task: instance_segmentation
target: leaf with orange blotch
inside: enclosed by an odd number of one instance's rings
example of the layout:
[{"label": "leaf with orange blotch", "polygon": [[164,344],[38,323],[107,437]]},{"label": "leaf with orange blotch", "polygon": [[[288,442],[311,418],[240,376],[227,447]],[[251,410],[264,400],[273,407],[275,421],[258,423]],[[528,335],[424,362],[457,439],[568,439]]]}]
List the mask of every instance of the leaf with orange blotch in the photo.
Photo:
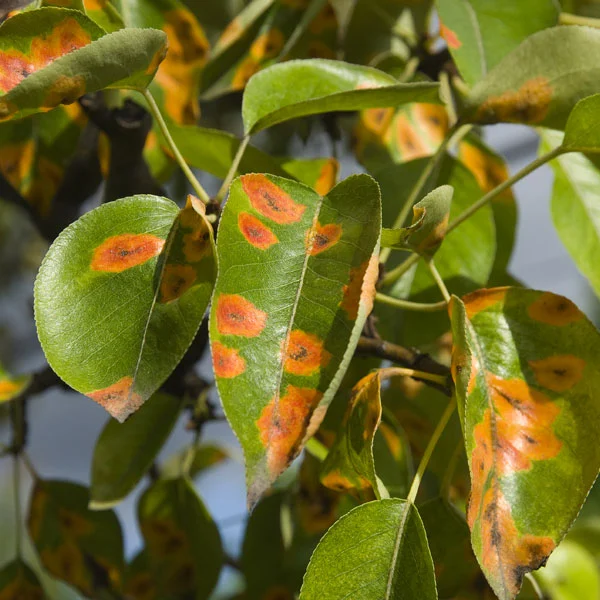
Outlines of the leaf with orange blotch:
[{"label": "leaf with orange blotch", "polygon": [[8,373],[0,362],[0,403],[9,401],[20,395],[28,387],[31,380],[31,377],[27,375],[14,377],[9,372]]},{"label": "leaf with orange blotch", "polygon": [[488,0],[435,0],[441,23],[440,31],[461,74],[468,85],[473,86],[479,81],[506,55],[528,37],[540,30],[558,25],[559,9],[554,0],[529,0],[525,2],[495,2]]},{"label": "leaf with orange blotch", "polygon": [[166,53],[166,35],[162,32],[150,29],[140,30],[130,29],[107,34],[92,20],[78,10],[50,7],[46,7],[21,13],[5,21],[0,28],[0,121],[22,118],[38,112],[46,112],[62,104],[71,104],[86,93],[112,88],[143,90],[148,86]]},{"label": "leaf with orange blotch", "polygon": [[454,336],[452,366],[471,474],[471,494],[467,514],[475,554],[490,584],[501,600],[513,599],[518,592],[525,574],[542,566],[575,519],[600,469],[600,449],[595,441],[600,419],[600,409],[594,382],[600,378],[597,357],[600,350],[600,334],[578,308],[566,298],[549,293],[515,288],[493,288],[472,293],[461,299],[452,297],[451,316]]},{"label": "leaf with orange blotch", "polygon": [[382,246],[397,249],[410,249],[427,258],[431,258],[443,242],[448,225],[452,198],[455,191],[448,184],[435,189],[413,206],[413,221],[410,226],[396,229],[383,229],[381,242]]},{"label": "leaf with orange blotch", "polygon": [[323,197],[307,186],[294,181],[263,174],[246,174],[234,181],[219,225],[218,252],[220,273],[213,298],[210,321],[211,343],[216,381],[226,414],[244,449],[250,504],[254,504],[299,453],[305,441],[314,433],[335,393],[355,347],[364,322],[372,307],[378,264],[375,255],[379,241],[381,205],[377,184],[367,175],[354,176],[339,184]]},{"label": "leaf with orange blotch", "polygon": [[46,596],[43,588],[35,573],[22,559],[18,558],[13,561],[3,566],[0,571],[0,600],[44,600]]},{"label": "leaf with orange blotch", "polygon": [[87,597],[92,597],[99,578],[112,593],[120,590],[124,565],[122,532],[119,521],[112,509],[99,512],[88,509],[89,495],[87,488],[77,484],[63,481],[37,479],[32,492],[27,520],[28,532],[44,567],[53,577],[69,584]]},{"label": "leaf with orange blotch", "polygon": [[50,366],[71,386],[96,401],[121,422],[138,409],[159,387],[179,362],[195,335],[208,304],[216,277],[216,262],[212,227],[205,218],[203,204],[189,196],[187,206],[179,211],[173,202],[154,196],[136,196],[106,204],[88,213],[64,231],[50,249],[40,270],[35,289],[35,305],[38,334]]},{"label": "leaf with orange blotch", "polygon": [[570,113],[578,101],[600,91],[598,83],[599,67],[592,61],[587,60],[589,56],[600,50],[600,31],[589,27],[553,27],[538,32],[530,36],[506,56],[475,85],[467,96],[461,121],[479,124],[491,124],[501,122],[510,122],[544,126],[554,129],[564,129]]}]

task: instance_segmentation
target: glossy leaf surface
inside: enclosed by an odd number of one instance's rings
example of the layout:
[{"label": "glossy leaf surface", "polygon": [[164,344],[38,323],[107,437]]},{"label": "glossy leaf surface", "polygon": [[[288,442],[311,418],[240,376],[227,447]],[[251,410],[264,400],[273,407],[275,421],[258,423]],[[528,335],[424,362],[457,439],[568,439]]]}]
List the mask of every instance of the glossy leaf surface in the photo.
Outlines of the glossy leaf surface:
[{"label": "glossy leaf surface", "polygon": [[557,25],[559,13],[557,4],[552,0],[530,0],[526,2],[497,2],[493,0],[436,0],[441,23],[441,33],[461,74],[467,83],[472,86],[482,79],[502,58],[530,36],[540,30]]},{"label": "glossy leaf surface", "polygon": [[382,231],[382,246],[400,249],[410,249],[425,257],[431,258],[440,246],[445,236],[449,219],[453,190],[451,186],[446,185],[435,189],[413,206],[413,222],[409,227]]},{"label": "glossy leaf surface", "polygon": [[182,407],[182,400],[166,394],[156,393],[125,423],[121,424],[111,418],[101,433],[95,446],[92,467],[90,508],[97,510],[116,505],[128,495],[146,474],[153,461],[174,427]]},{"label": "glossy leaf surface", "polygon": [[32,492],[27,525],[29,533],[44,567],[52,576],[69,584],[88,597],[94,596],[96,582],[100,579],[115,591],[119,589],[123,566],[123,553],[121,528],[118,519],[112,511],[95,512],[88,510],[89,494],[85,487],[73,483],[38,479]]},{"label": "glossy leaf surface", "polygon": [[435,580],[432,561],[423,524],[415,506],[399,499],[387,499],[368,503],[355,508],[334,524],[320,542],[312,557],[305,576],[299,600],[339,600],[346,598],[361,600],[381,599],[396,600],[411,598],[426,600],[437,599]]},{"label": "glossy leaf surface", "polygon": [[287,120],[309,115],[335,111],[352,111],[375,107],[397,106],[410,102],[424,102],[439,103],[438,84],[430,83],[398,84],[396,79],[378,70],[332,60],[314,59],[313,60],[291,61],[273,66],[255,75],[247,85],[243,99],[242,114],[246,133],[251,134]]},{"label": "glossy leaf surface", "polygon": [[21,560],[17,559],[0,568],[0,600],[44,600],[45,594],[42,586],[35,574],[28,565]]},{"label": "glossy leaf surface", "polygon": [[35,309],[39,337],[50,365],[69,385],[101,404],[121,422],[141,406],[159,387],[177,364],[193,339],[209,302],[216,274],[211,225],[190,204],[180,211],[174,203],[156,196],[136,196],[106,204],[86,214],[62,233],[47,254],[36,281]]},{"label": "glossy leaf surface", "polygon": [[290,180],[250,173],[234,181],[220,223],[218,240],[220,273],[213,298],[210,327],[213,363],[220,395],[229,420],[245,452],[250,504],[254,503],[300,451],[304,441],[316,430],[340,382],[372,303],[377,272],[376,252],[380,231],[380,196],[376,183],[366,175],[353,176],[340,183],[324,198],[306,186]]},{"label": "glossy leaf surface", "polygon": [[579,101],[572,110],[566,125],[563,146],[566,150],[594,154],[600,152],[600,133],[598,128],[599,122],[598,116],[600,109],[600,94],[595,94]]},{"label": "glossy leaf surface", "polygon": [[557,129],[563,129],[571,111],[578,101],[599,91],[598,78],[600,67],[588,57],[600,51],[600,30],[587,27],[555,27],[538,32],[528,38],[489,72],[472,90],[467,100],[464,118],[470,122],[486,124],[501,122],[511,122],[545,126]]},{"label": "glossy leaf surface", "polygon": [[[596,294],[600,297],[600,273],[598,267],[598,258],[600,254],[600,210],[598,190],[600,189],[600,173],[593,163],[584,156],[577,153],[563,154],[549,164],[554,172],[554,183],[552,191],[551,210],[554,224],[562,242],[569,252],[580,271],[589,281]],[[541,132],[542,140],[540,152],[549,151],[560,144],[562,134],[548,130]]]},{"label": "glossy leaf surface", "polygon": [[5,21],[0,30],[0,70],[0,120],[21,118],[37,112],[47,111],[61,104],[72,104],[83,94],[109,88],[145,89],[166,53],[166,35],[161,31],[132,29],[106,34],[90,19],[78,11],[48,7],[19,14]]},{"label": "glossy leaf surface", "polygon": [[596,387],[591,383],[600,376],[597,358],[600,347],[600,335],[586,317],[566,298],[549,293],[515,288],[497,288],[473,293],[461,300],[453,297],[452,316],[454,340],[452,365],[472,479],[470,500],[467,515],[476,556],[495,593],[502,599],[515,598],[525,574],[543,565],[576,516],[600,468],[600,450],[595,442],[600,413]]},{"label": "glossy leaf surface", "polygon": [[160,480],[153,484],[141,497],[138,508],[138,515],[141,530],[146,543],[146,551],[148,562],[157,585],[159,598],[204,600],[208,598],[217,581],[222,564],[223,556],[219,532],[199,497],[186,478]]}]

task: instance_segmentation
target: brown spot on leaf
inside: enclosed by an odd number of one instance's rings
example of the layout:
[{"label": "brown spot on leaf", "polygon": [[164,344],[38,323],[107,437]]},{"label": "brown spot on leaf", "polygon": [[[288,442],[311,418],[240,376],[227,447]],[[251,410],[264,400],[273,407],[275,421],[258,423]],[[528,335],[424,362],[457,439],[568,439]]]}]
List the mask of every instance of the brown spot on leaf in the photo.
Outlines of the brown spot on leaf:
[{"label": "brown spot on leaf", "polygon": [[357,267],[351,269],[349,277],[349,283],[343,286],[343,298],[340,305],[352,321],[356,320],[361,303],[364,305],[367,316],[372,311],[376,290],[376,285],[379,273],[379,264],[377,256],[372,256],[370,260]]},{"label": "brown spot on leaf", "polygon": [[408,161],[427,156],[431,153],[417,132],[404,113],[400,113],[396,120],[395,126],[396,130],[396,144],[403,160]]},{"label": "brown spot on leaf", "polygon": [[165,241],[153,235],[147,234],[121,234],[106,238],[94,251],[90,266],[92,270],[113,273],[121,272],[144,263],[156,256],[162,251]]},{"label": "brown spot on leaf", "polygon": [[284,47],[285,39],[283,33],[277,29],[271,29],[258,37],[253,43],[250,48],[250,55],[258,61],[265,61],[277,57],[283,48]]},{"label": "brown spot on leaf", "polygon": [[312,375],[328,364],[332,355],[323,348],[323,342],[318,336],[299,330],[293,330],[290,334],[286,348],[286,354],[284,358],[284,369],[289,373],[301,376],[308,376]]},{"label": "brown spot on leaf", "polygon": [[261,442],[266,449],[268,469],[272,479],[283,471],[298,453],[307,428],[311,413],[323,395],[315,389],[307,388],[301,388],[289,385],[283,396],[274,398],[263,410],[256,424],[260,433]]},{"label": "brown spot on leaf", "polygon": [[58,521],[63,535],[75,538],[88,535],[94,530],[93,524],[88,520],[79,514],[61,507],[59,508]]},{"label": "brown spot on leaf", "polygon": [[273,245],[278,243],[278,239],[271,229],[254,216],[248,213],[243,212],[238,215],[238,225],[242,234],[249,243],[260,250],[265,250]]},{"label": "brown spot on leaf", "polygon": [[74,103],[77,99],[85,94],[87,90],[85,78],[79,75],[69,76],[61,75],[51,85],[47,92],[43,102],[43,106],[49,109],[61,104],[68,105]]},{"label": "brown spot on leaf", "polygon": [[484,289],[476,291],[466,295],[462,298],[468,318],[471,319],[481,312],[498,303],[504,302],[508,288],[500,287],[501,288]]},{"label": "brown spot on leaf", "polygon": [[518,91],[508,91],[498,96],[490,96],[479,108],[475,116],[475,120],[481,123],[511,122],[533,124],[542,122],[547,115],[552,98],[553,92],[548,80],[544,77],[537,77],[523,84]]},{"label": "brown spot on leaf", "polygon": [[244,89],[250,78],[260,70],[260,64],[253,56],[249,56],[241,61],[233,77],[231,85],[231,90],[240,90]]},{"label": "brown spot on leaf", "polygon": [[159,302],[166,303],[176,300],[188,291],[195,283],[197,276],[197,272],[191,265],[171,264],[167,264],[161,276]]},{"label": "brown spot on leaf", "polygon": [[318,223],[308,231],[306,239],[306,245],[308,254],[312,255],[316,255],[327,250],[338,242],[342,235],[342,228],[340,225],[331,223],[332,224],[321,225]]},{"label": "brown spot on leaf", "polygon": [[394,116],[394,109],[390,108],[374,108],[362,111],[361,122],[365,129],[373,134],[377,137],[382,137],[387,130]]},{"label": "brown spot on leaf", "polygon": [[341,473],[339,469],[333,469],[335,470],[328,471],[322,478],[323,485],[330,489],[342,492],[346,492],[354,490],[358,487],[369,488],[371,484],[369,481],[357,474],[357,475],[355,480],[351,480],[343,474]]},{"label": "brown spot on leaf", "polygon": [[42,562],[46,569],[55,577],[68,583],[78,589],[82,591],[88,596],[92,596],[91,582],[86,567],[83,554],[73,540],[67,540],[54,548],[46,548],[41,551],[41,556]]},{"label": "brown spot on leaf", "polygon": [[324,196],[332,189],[336,182],[339,168],[339,164],[337,160],[332,158],[327,161],[322,168],[314,187],[315,190],[319,195]]},{"label": "brown spot on leaf", "polygon": [[246,194],[247,194],[254,209],[262,215],[279,224],[290,224],[300,221],[305,210],[306,206],[295,202],[285,191],[275,184],[264,175],[260,174],[249,174],[241,177],[242,186]]},{"label": "brown spot on leaf", "polygon": [[584,316],[574,303],[564,297],[547,292],[543,292],[528,308],[528,313],[531,318],[537,321],[550,325],[561,327],[582,320]]},{"label": "brown spot on leaf", "polygon": [[[509,175],[506,165],[501,158],[485,152],[475,145],[467,142],[462,142],[459,148],[459,157],[461,161],[471,172],[475,177],[482,191],[487,193],[508,179]],[[512,191],[509,189],[503,192],[502,196],[507,197],[512,197]]]},{"label": "brown spot on leaf", "polygon": [[449,128],[449,122],[448,115],[445,108],[440,105],[421,103],[413,104],[412,112],[415,119],[418,123],[426,132],[430,141],[437,146],[442,142]]},{"label": "brown spot on leaf", "polygon": [[547,358],[528,362],[531,368],[539,385],[556,392],[564,392],[570,389],[578,383],[583,376],[586,364],[584,359],[572,355],[555,355]]},{"label": "brown spot on leaf", "polygon": [[211,347],[212,351],[213,365],[214,371],[216,376],[222,378],[232,378],[236,377],[244,372],[246,368],[246,362],[236,349],[229,348],[217,341],[214,341]]},{"label": "brown spot on leaf", "polygon": [[268,315],[264,312],[258,309],[253,303],[239,295],[227,294],[221,294],[217,300],[216,315],[217,331],[222,335],[234,335],[246,337],[255,337],[259,335],[265,327]]},{"label": "brown spot on leaf", "polygon": [[103,389],[92,391],[85,395],[103,406],[114,418],[123,423],[127,417],[140,408],[143,402],[143,398],[131,389],[133,382],[132,377],[126,376],[110,386]]}]

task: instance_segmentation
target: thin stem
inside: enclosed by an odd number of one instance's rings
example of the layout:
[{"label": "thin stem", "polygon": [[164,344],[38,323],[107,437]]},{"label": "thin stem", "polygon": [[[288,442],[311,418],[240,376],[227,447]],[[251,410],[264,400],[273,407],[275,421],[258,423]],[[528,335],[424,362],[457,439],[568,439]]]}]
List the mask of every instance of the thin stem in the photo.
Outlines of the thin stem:
[{"label": "thin stem", "polygon": [[420,303],[399,299],[397,299],[382,293],[377,293],[375,299],[377,302],[405,310],[424,312],[434,312],[444,310],[447,305],[446,301],[434,303]]},{"label": "thin stem", "polygon": [[250,139],[250,136],[245,136],[242,140],[239,146],[233,161],[220,189],[214,198],[215,202],[220,203],[224,198],[234,178]]},{"label": "thin stem", "polygon": [[429,462],[437,444],[454,411],[456,407],[456,403],[453,396],[446,408],[431,437],[419,465],[408,494],[407,501],[410,503],[414,503],[424,474],[427,468]]},{"label": "thin stem", "polygon": [[165,121],[155,100],[150,91],[147,89],[141,92],[148,103],[151,112],[168,144],[175,159],[186,176],[197,196],[201,200],[205,203],[209,202],[210,198],[185,161],[173,139],[169,131]]},{"label": "thin stem", "polygon": [[18,454],[13,454],[13,476],[14,498],[15,522],[15,546],[17,558],[21,558],[22,532],[21,498],[20,495],[20,463]]},{"label": "thin stem", "polygon": [[435,265],[433,258],[427,261],[427,265],[433,277],[445,300],[444,304],[450,302],[451,298],[450,294],[440,274]]},{"label": "thin stem", "polygon": [[538,582],[535,578],[531,573],[526,573],[525,576],[528,579],[532,586],[539,600],[545,600],[546,597]]},{"label": "thin stem", "polygon": [[505,181],[489,192],[476,202],[450,223],[447,230],[447,234],[454,230],[461,224],[489,202],[519,181],[537,169],[558,156],[566,152],[565,149],[560,146],[553,150],[539,157],[513,176]]},{"label": "thin stem", "polygon": [[402,263],[395,268],[390,271],[385,275],[381,281],[381,285],[385,287],[390,285],[394,283],[399,279],[407,272],[409,271],[411,267],[418,263],[420,256],[417,254],[412,254]]},{"label": "thin stem", "polygon": [[401,376],[424,380],[433,382],[443,386],[447,385],[447,378],[442,375],[438,375],[422,371],[409,368],[397,367],[390,367],[386,368],[383,368],[378,371],[381,381],[396,376]]},{"label": "thin stem", "polygon": [[39,479],[39,477],[27,452],[23,451],[21,454],[21,459],[27,470],[31,478],[35,481]]},{"label": "thin stem", "polygon": [[600,28],[600,19],[593,18],[576,15],[569,13],[564,12],[559,14],[559,24],[564,25],[576,25],[587,26],[596,28]]}]

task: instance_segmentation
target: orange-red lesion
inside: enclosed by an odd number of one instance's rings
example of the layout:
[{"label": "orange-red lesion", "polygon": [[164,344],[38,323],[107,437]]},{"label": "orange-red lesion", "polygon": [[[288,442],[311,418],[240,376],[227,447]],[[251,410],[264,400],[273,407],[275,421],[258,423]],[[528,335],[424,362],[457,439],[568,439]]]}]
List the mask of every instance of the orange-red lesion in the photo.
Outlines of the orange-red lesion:
[{"label": "orange-red lesion", "polygon": [[449,48],[454,49],[458,49],[462,46],[462,42],[458,38],[457,34],[452,30],[442,23],[440,23],[440,35],[446,42]]},{"label": "orange-red lesion", "polygon": [[582,378],[585,370],[586,362],[584,359],[573,355],[554,355],[546,358],[528,362],[531,368],[538,384],[543,387],[559,393],[567,391],[575,386]]},{"label": "orange-red lesion", "polygon": [[505,287],[500,287],[501,288],[484,289],[473,292],[464,296],[462,300],[463,300],[468,318],[471,319],[480,313],[497,304],[504,303],[508,289]]},{"label": "orange-red lesion", "polygon": [[260,433],[260,439],[267,452],[267,464],[270,474],[274,477],[283,471],[296,456],[306,432],[311,413],[320,401],[322,394],[313,388],[301,388],[289,385],[283,396],[274,398],[263,410],[256,424]]},{"label": "orange-red lesion", "polygon": [[339,165],[338,161],[333,158],[328,160],[323,166],[314,187],[315,190],[319,195],[324,196],[333,188],[337,180]]},{"label": "orange-red lesion", "polygon": [[245,239],[253,246],[261,250],[266,250],[279,241],[277,237],[270,228],[263,223],[257,218],[249,213],[241,212],[238,216],[238,225],[241,232]]},{"label": "orange-red lesion", "polygon": [[256,337],[262,332],[266,324],[268,316],[265,312],[259,309],[251,302],[240,295],[234,294],[222,294],[217,298],[216,309],[216,329],[222,335],[233,335],[245,337]]},{"label": "orange-red lesion", "polygon": [[246,362],[236,349],[227,347],[218,341],[214,341],[211,346],[214,372],[217,377],[224,378],[233,378],[238,376],[246,370]]},{"label": "orange-red lesion", "polygon": [[97,271],[115,273],[121,272],[144,263],[161,253],[165,240],[150,234],[121,234],[107,238],[94,250],[90,266],[92,270]]},{"label": "orange-red lesion", "polygon": [[296,329],[291,332],[285,345],[284,370],[289,373],[301,376],[308,376],[312,375],[328,364],[331,358],[331,354],[324,348],[323,340],[313,334]]},{"label": "orange-red lesion", "polygon": [[583,313],[579,310],[575,304],[566,298],[549,292],[543,292],[528,308],[528,314],[532,319],[545,324],[561,327],[584,319]]},{"label": "orange-red lesion", "polygon": [[356,320],[361,303],[363,302],[367,316],[372,311],[376,290],[376,285],[379,274],[379,266],[378,257],[374,255],[369,260],[350,270],[349,281],[343,288],[343,296],[340,306],[347,314],[350,320]]},{"label": "orange-red lesion", "polygon": [[281,188],[274,183],[264,175],[260,174],[249,174],[241,177],[242,187],[249,198],[250,202],[254,209],[262,215],[279,224],[290,224],[300,221],[306,209],[306,206],[296,202]]},{"label": "orange-red lesion", "polygon": [[104,407],[113,417],[122,422],[142,405],[143,399],[140,395],[132,391],[133,378],[129,376],[122,378],[115,383],[105,388],[86,393],[86,395]]},{"label": "orange-red lesion", "polygon": [[161,277],[159,302],[166,303],[176,300],[188,291],[195,283],[197,276],[197,272],[191,265],[173,264],[167,264],[165,267]]},{"label": "orange-red lesion", "polygon": [[[482,191],[487,193],[501,184],[508,179],[509,175],[506,165],[500,158],[486,152],[477,146],[468,142],[461,142],[459,149],[459,157],[461,161],[472,173],[475,177]],[[508,198],[512,198],[512,193],[510,188],[504,191],[501,197]]]},{"label": "orange-red lesion", "polygon": [[308,231],[306,240],[307,252],[313,256],[325,251],[332,247],[341,239],[342,233],[342,225],[332,223],[324,225],[318,223]]},{"label": "orange-red lesion", "polygon": [[430,150],[421,138],[415,128],[409,121],[407,117],[404,113],[400,113],[396,119],[395,125],[396,133],[396,140],[397,148],[403,160],[408,161],[427,156],[431,154]]}]

